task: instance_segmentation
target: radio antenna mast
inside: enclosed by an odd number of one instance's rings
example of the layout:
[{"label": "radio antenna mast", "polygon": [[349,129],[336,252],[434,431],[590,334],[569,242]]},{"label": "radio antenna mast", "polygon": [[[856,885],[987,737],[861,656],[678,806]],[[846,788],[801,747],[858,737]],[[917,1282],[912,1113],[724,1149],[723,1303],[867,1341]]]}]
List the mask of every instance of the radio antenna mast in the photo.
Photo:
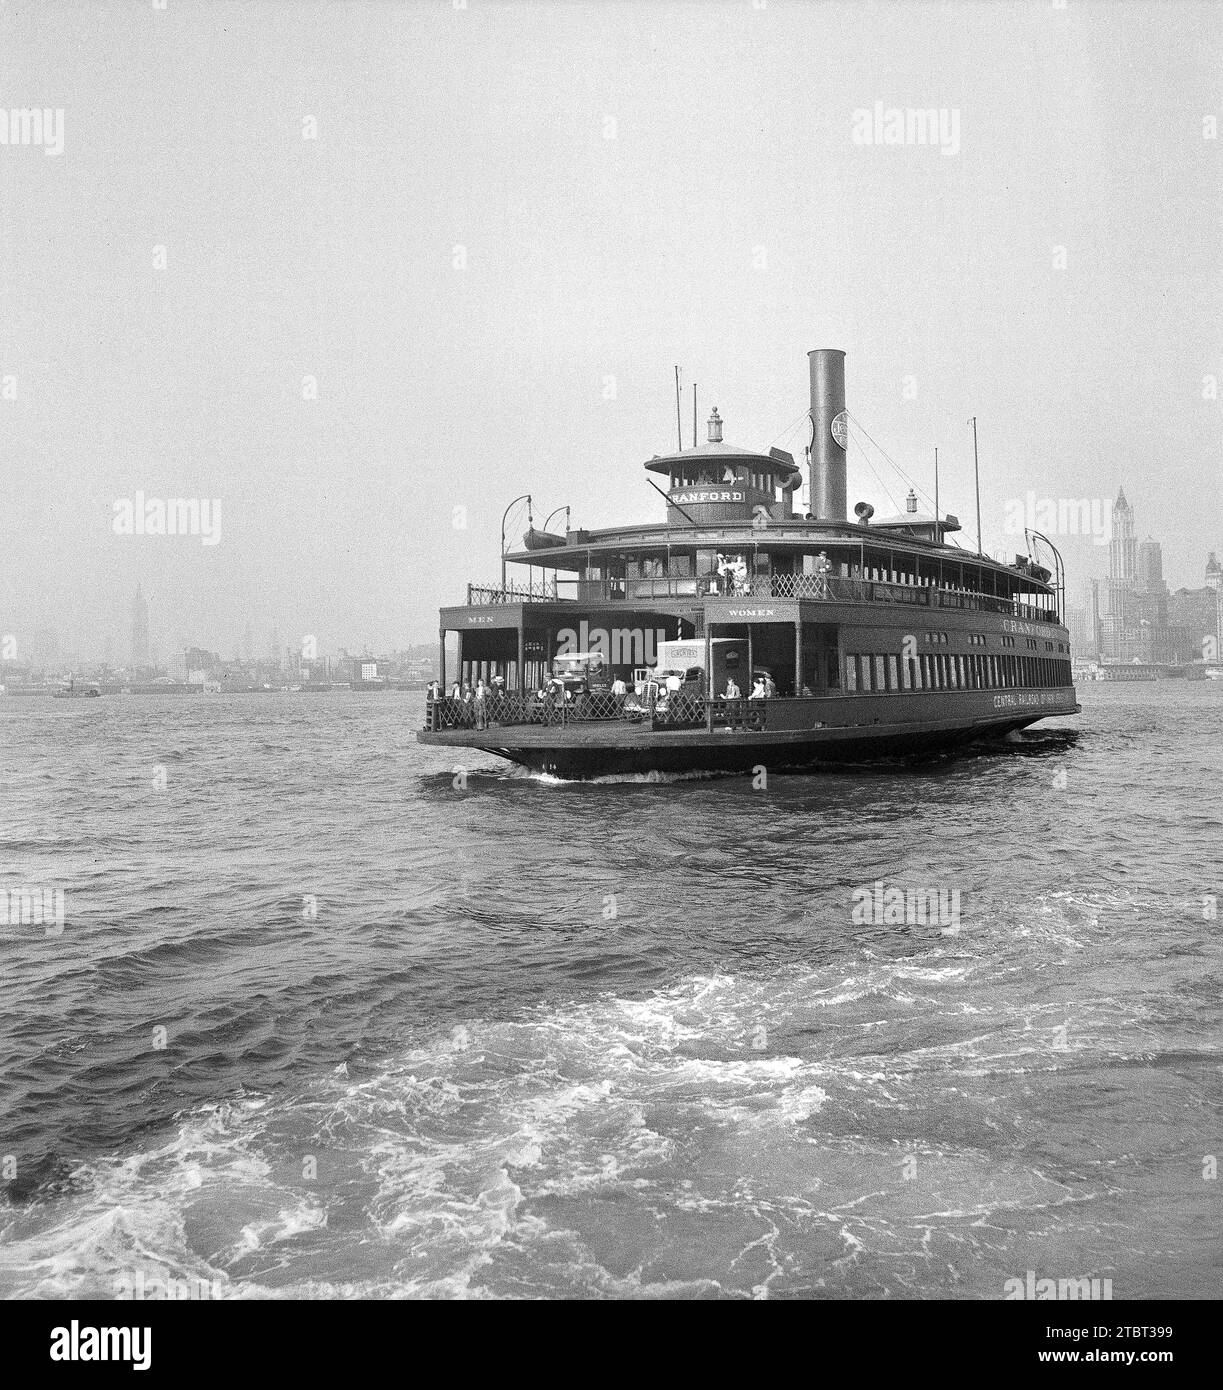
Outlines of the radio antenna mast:
[{"label": "radio antenna mast", "polygon": [[976,496],[977,533],[978,537],[978,552],[979,556],[983,555],[981,529],[978,455],[977,438],[977,420],[975,416],[970,419],[973,428],[974,448],[974,473]]},{"label": "radio antenna mast", "polygon": [[677,430],[678,450],[682,453],[682,434],[680,393],[680,370],[677,364],[675,367],[676,399]]}]

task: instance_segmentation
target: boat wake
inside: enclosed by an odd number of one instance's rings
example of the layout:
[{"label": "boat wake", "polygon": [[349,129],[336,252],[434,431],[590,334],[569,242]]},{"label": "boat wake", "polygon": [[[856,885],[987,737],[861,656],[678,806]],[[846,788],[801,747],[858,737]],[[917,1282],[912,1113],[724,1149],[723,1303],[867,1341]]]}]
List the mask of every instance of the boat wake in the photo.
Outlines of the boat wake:
[{"label": "boat wake", "polygon": [[[1124,1185],[1109,1164],[1083,1157],[1080,1089],[1122,1065],[1139,1076],[1160,1060],[1147,1017],[1134,1019],[1131,999],[1078,1003],[1071,1029],[1057,1001],[1014,1008],[998,992],[1015,974],[955,941],[895,960],[870,957],[738,975],[698,974],[637,999],[608,994],[454,1026],[376,1064],[338,1067],[295,1098],[255,1096],[192,1110],[164,1139],[141,1151],[80,1164],[70,1182],[0,1207],[0,1295],[107,1298],[133,1283],[203,1290],[183,1297],[574,1296],[762,1296],[782,1294],[997,1296],[1018,1257],[999,1232],[1019,1229],[1038,1244],[1054,1237],[1067,1207],[1087,1232]],[[1215,1057],[1186,1043],[1160,1071],[1175,1089]],[[1025,1139],[1024,1120],[1034,1088],[1047,1095],[1040,1134]],[[1048,951],[1047,939],[1011,938],[1012,954]],[[1108,1126],[1115,1101],[1099,1093],[1095,1121]],[[1060,1110],[1052,1087],[1059,1076],[1071,1094]]]}]

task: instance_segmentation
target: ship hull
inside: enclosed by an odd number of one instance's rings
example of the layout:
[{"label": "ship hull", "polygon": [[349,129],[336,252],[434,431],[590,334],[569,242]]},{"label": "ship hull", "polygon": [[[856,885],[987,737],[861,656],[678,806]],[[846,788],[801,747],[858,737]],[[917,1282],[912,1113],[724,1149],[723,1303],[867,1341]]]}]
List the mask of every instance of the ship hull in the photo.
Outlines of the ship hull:
[{"label": "ship hull", "polygon": [[[758,731],[722,727],[673,730],[623,722],[576,723],[563,726],[527,725],[417,732],[418,741],[429,746],[491,753],[534,771],[573,781],[620,775],[773,771],[811,771],[838,764],[896,760],[955,750],[987,738],[996,738],[1054,715],[1073,715],[1080,711],[1072,690],[969,692],[942,698],[940,710],[913,711],[911,704],[923,696],[876,697],[868,703],[860,699],[767,701],[767,727]],[[911,708],[896,709],[899,700]]]}]

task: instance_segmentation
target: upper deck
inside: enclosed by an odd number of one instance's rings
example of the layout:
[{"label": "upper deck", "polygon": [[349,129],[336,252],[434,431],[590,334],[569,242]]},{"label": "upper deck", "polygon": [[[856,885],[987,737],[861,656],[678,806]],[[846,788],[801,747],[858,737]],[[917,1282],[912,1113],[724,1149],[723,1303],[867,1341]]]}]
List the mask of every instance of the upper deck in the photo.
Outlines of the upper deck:
[{"label": "upper deck", "polygon": [[[722,597],[759,598],[971,609],[1039,622],[1060,621],[1058,594],[1044,570],[1028,564],[1007,565],[914,532],[929,523],[915,516],[912,530],[901,520],[874,526],[799,519],[757,525],[741,522],[712,526],[637,525],[566,534],[566,544],[543,552],[517,552],[505,558],[540,569],[542,578],[498,586],[468,585],[467,605],[531,602],[699,606]],[[730,577],[718,563],[725,558],[741,562]]]},{"label": "upper deck", "polygon": [[[1052,601],[1044,605],[1025,602],[1021,597],[994,595],[950,587],[798,574],[751,576],[744,585],[728,593],[701,591],[693,578],[657,578],[630,580],[550,580],[502,585],[468,584],[466,609],[500,609],[508,605],[558,605],[596,610],[615,604],[626,608],[689,612],[696,608],[718,614],[725,610],[727,600],[776,599],[823,605],[892,605],[993,614],[1034,623],[1061,624],[1061,617]],[[442,609],[442,619],[462,619],[463,606]]]}]

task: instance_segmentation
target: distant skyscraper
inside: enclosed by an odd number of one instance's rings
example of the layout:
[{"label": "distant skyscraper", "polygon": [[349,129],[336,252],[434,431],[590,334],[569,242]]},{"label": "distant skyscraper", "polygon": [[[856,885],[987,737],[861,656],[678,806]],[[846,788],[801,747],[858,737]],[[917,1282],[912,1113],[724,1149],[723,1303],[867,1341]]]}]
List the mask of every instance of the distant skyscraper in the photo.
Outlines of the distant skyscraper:
[{"label": "distant skyscraper", "polygon": [[1214,628],[1215,644],[1214,648],[1215,654],[1214,660],[1218,662],[1220,655],[1220,647],[1223,643],[1223,572],[1213,551],[1209,554],[1205,574],[1206,586],[1215,593],[1215,624]]},{"label": "distant skyscraper", "polygon": [[133,667],[147,667],[150,663],[148,605],[138,584],[131,611],[131,659]]},{"label": "distant skyscraper", "polygon": [[1112,538],[1110,542],[1110,572],[1108,584],[1107,616],[1101,633],[1103,654],[1116,660],[1129,660],[1140,655],[1140,618],[1137,599],[1138,577],[1138,543],[1135,533],[1133,512],[1121,488],[1112,510]]},{"label": "distant skyscraper", "polygon": [[1162,570],[1162,551],[1160,543],[1149,537],[1137,545],[1137,597],[1140,632],[1144,648],[1143,655],[1155,661],[1172,661],[1174,648],[1180,653],[1169,632],[1168,591]]},{"label": "distant skyscraper", "polygon": [[1110,542],[1110,583],[1117,585],[1132,583],[1137,574],[1137,541],[1135,537],[1133,512],[1121,488],[1112,511],[1112,538]]},{"label": "distant skyscraper", "polygon": [[1176,636],[1178,645],[1191,654],[1212,661],[1217,660],[1220,634],[1223,630],[1223,575],[1215,555],[1211,552],[1205,568],[1205,585],[1195,589],[1181,588],[1168,598],[1169,624]]},{"label": "distant skyscraper", "polygon": [[1149,537],[1137,546],[1137,568],[1138,590],[1148,593],[1158,592],[1166,588],[1162,571],[1162,549],[1160,543]]},{"label": "distant skyscraper", "polygon": [[1099,581],[1093,578],[1090,583],[1089,618],[1090,641],[1091,655],[1099,658],[1101,645],[1101,631],[1102,627],[1100,609]]}]

